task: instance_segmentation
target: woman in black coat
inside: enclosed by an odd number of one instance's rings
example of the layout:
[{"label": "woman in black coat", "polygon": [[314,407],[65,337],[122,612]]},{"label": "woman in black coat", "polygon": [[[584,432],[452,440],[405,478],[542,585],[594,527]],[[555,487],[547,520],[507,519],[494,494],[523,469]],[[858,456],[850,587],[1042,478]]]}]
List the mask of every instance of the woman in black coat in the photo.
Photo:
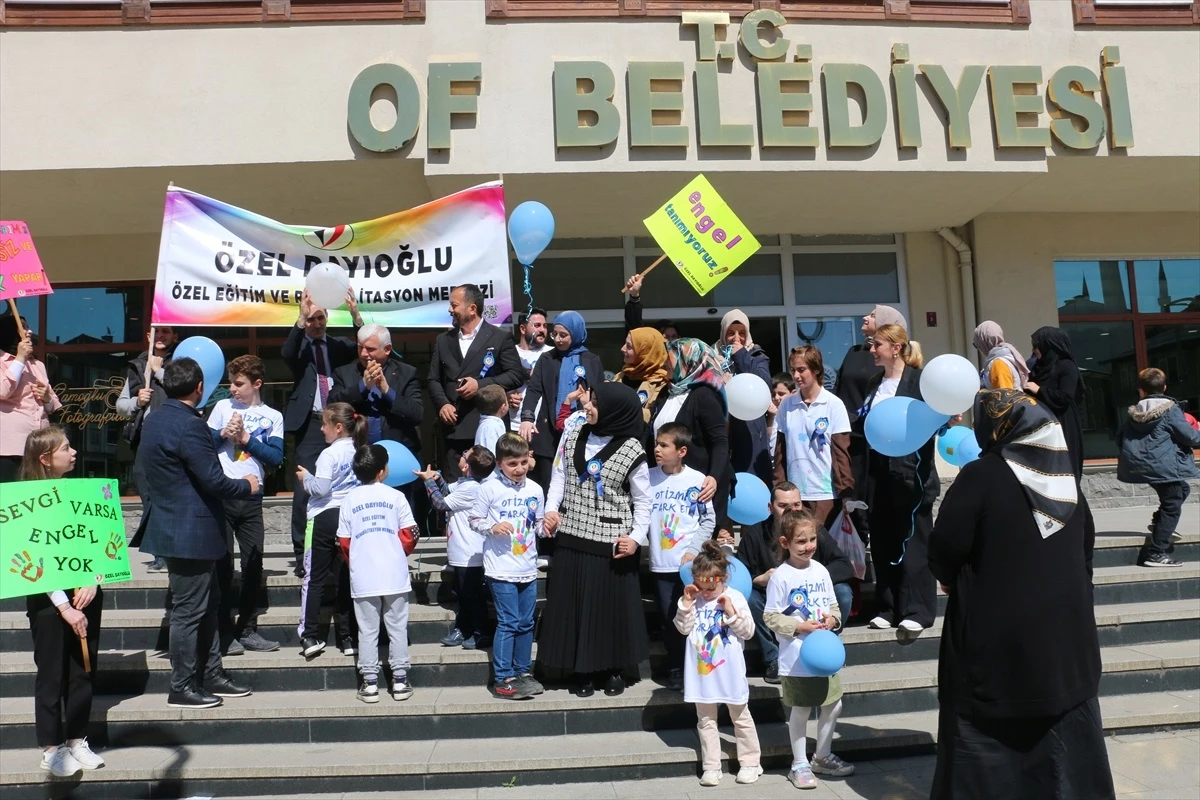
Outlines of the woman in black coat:
[{"label": "woman in black coat", "polygon": [[556,316],[549,333],[555,348],[539,358],[534,367],[522,402],[520,435],[530,442],[536,465],[529,477],[545,490],[549,484],[551,467],[562,434],[555,424],[561,406],[570,392],[580,387],[594,387],[603,382],[604,369],[600,358],[586,348],[587,330],[582,316],[573,311],[566,311]]},{"label": "woman in black coat", "polygon": [[[770,447],[766,414],[755,420],[729,419],[728,433],[731,457],[731,467],[734,472],[747,472],[757,475],[768,486],[772,484],[774,468]],[[756,375],[770,388],[772,384],[768,355],[751,339],[748,318],[741,310],[735,309],[724,315],[721,325],[721,337],[716,346],[717,352],[728,352],[728,364],[733,375],[748,373]]]},{"label": "woman in black coat", "polygon": [[[928,565],[927,548],[933,521],[932,507],[940,492],[940,484],[934,465],[935,440],[932,436],[915,454],[891,458],[869,448],[867,456],[867,483],[872,562],[875,568],[877,611],[869,626],[879,629],[897,626],[916,635],[933,624],[936,614],[936,586]],[[921,399],[920,378],[923,357],[918,343],[909,341],[905,330],[896,324],[878,327],[870,346],[876,362],[884,370],[870,381],[863,411],[855,425],[862,427],[875,404],[896,396]]]},{"label": "woman in black coat", "polygon": [[723,361],[713,348],[697,339],[683,338],[667,343],[668,391],[660,393],[654,406],[646,436],[647,453],[652,455],[655,437],[659,428],[668,422],[677,422],[687,426],[693,438],[685,459],[685,464],[705,475],[699,498],[700,503],[712,500],[717,520],[723,519],[728,502],[729,482],[731,477],[729,441],[727,431],[727,411],[723,392],[726,375]]},{"label": "woman in black coat", "polygon": [[1084,455],[1083,450],[1080,406],[1083,401],[1084,389],[1077,363],[1073,355],[1068,334],[1063,330],[1052,327],[1043,327],[1034,332],[1031,338],[1035,362],[1024,389],[1039,400],[1053,412],[1062,426],[1067,448],[1070,453],[1072,468],[1077,481],[1081,480]]},{"label": "woman in black coat", "polygon": [[1093,609],[1092,560],[1095,530],[1091,514],[1075,483],[1061,428],[1050,409],[1020,390],[1004,389],[982,392],[976,400],[975,432],[984,455],[963,468],[945,495],[929,544],[929,566],[950,595],[940,647],[938,756],[931,798],[1112,798],[1114,793],[1097,696],[1102,664]]}]

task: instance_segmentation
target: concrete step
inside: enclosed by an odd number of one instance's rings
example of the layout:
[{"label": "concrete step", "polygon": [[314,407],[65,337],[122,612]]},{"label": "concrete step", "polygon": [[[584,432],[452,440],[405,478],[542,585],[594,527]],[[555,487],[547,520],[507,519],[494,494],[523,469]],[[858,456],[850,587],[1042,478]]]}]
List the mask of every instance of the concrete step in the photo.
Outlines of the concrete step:
[{"label": "concrete step", "polygon": [[[414,668],[413,685],[417,690],[411,701],[395,702],[386,697],[371,706],[355,699],[356,676],[347,659],[341,674],[348,680],[328,682],[320,689],[257,692],[248,698],[229,699],[220,709],[189,711],[166,707],[165,693],[150,690],[137,694],[97,696],[88,737],[95,745],[153,743],[165,736],[179,744],[302,743],[569,734],[686,728],[694,723],[694,710],[677,694],[649,680],[639,681],[618,697],[577,698],[565,688],[552,688],[534,701],[518,704],[493,697],[485,686],[488,675],[486,654],[413,652],[414,664],[439,659],[482,665],[482,679],[474,685],[434,686],[422,682]],[[1200,640],[1102,649],[1101,696],[1186,691],[1200,684]],[[937,660],[889,664],[849,664],[841,674],[846,695],[844,717],[936,709]],[[0,702],[0,748],[36,747],[32,696],[10,696],[6,692]],[[784,722],[778,689],[753,678],[752,710],[759,722]],[[237,673],[257,688],[262,670],[247,670]],[[254,659],[261,665],[272,659]]]},{"label": "concrete step", "polygon": [[[220,796],[346,792],[390,792],[506,785],[519,786],[654,778],[696,774],[696,743],[694,729],[675,730],[532,734],[522,729],[510,737],[444,738],[429,735],[404,741],[387,740],[298,743],[282,747],[275,743],[184,745],[164,733],[153,745],[118,745],[103,751],[108,766],[63,784],[73,798]],[[860,716],[845,713],[839,723],[835,751],[852,761],[932,751],[936,738],[936,710]],[[1100,699],[1105,730],[1119,734],[1200,724],[1200,692],[1117,695]],[[6,800],[46,797],[45,773],[38,768],[36,750],[0,759],[0,781]],[[792,756],[785,724],[768,722],[758,727],[765,763],[769,769],[783,769]],[[731,761],[734,751],[730,729],[721,729],[726,761]],[[372,715],[383,714],[389,701],[381,701]],[[548,702],[542,697],[528,704]]]}]

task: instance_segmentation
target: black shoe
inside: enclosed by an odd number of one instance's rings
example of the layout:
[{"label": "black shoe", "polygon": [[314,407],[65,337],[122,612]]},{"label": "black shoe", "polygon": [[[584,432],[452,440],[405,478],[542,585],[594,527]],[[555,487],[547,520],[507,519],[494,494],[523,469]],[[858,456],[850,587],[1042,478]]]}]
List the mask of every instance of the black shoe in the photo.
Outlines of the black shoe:
[{"label": "black shoe", "polygon": [[325,649],[327,644],[323,641],[312,637],[302,638],[301,644],[302,655],[306,658],[312,658],[319,654]]},{"label": "black shoe", "polygon": [[591,697],[595,692],[594,682],[590,679],[587,679],[580,681],[575,690],[575,695],[581,698]]},{"label": "black shoe", "polygon": [[245,650],[256,652],[272,652],[277,650],[281,647],[278,642],[267,640],[256,631],[251,631],[243,634],[238,640]]},{"label": "black shoe", "polygon": [[667,689],[673,691],[682,691],[684,687],[683,673],[681,669],[670,669],[665,685]]},{"label": "black shoe", "polygon": [[1172,558],[1165,553],[1157,553],[1147,557],[1139,563],[1139,566],[1159,568],[1173,568],[1184,567],[1183,562]]},{"label": "black shoe", "polygon": [[167,565],[164,558],[160,557],[154,557],[153,559],[147,567],[147,572],[162,572],[167,571]]},{"label": "black shoe", "polygon": [[625,689],[625,684],[620,674],[613,674],[606,680],[603,693],[607,696],[617,696],[623,693]]},{"label": "black shoe", "polygon": [[454,647],[463,645],[465,638],[461,630],[454,627],[449,633],[440,640],[443,647]]},{"label": "black shoe", "polygon": [[197,686],[190,686],[183,691],[171,692],[168,696],[167,703],[169,707],[201,709],[211,708],[219,706],[223,703],[222,699]]},{"label": "black shoe", "polygon": [[243,697],[251,694],[251,689],[247,686],[237,683],[227,671],[222,670],[208,679],[209,689],[212,694],[218,697]]},{"label": "black shoe", "polygon": [[347,636],[348,637],[342,637],[339,641],[339,649],[346,657],[354,657],[358,654],[357,646],[352,638]]},{"label": "black shoe", "polygon": [[780,680],[778,672],[778,663],[773,661],[767,664],[764,676],[764,680],[766,683],[775,685],[780,684]]}]

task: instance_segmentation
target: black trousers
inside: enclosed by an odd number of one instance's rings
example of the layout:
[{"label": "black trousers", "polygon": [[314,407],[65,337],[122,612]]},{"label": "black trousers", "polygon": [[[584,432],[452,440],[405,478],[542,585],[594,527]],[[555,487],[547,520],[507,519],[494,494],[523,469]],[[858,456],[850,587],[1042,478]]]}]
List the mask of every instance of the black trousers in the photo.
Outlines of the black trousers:
[{"label": "black trousers", "polygon": [[[302,466],[311,473],[315,472],[317,457],[328,446],[320,429],[321,423],[320,414],[312,413],[304,425],[292,434],[297,466]],[[304,554],[304,540],[307,523],[307,507],[309,496],[301,482],[296,481],[293,492],[291,524],[291,535],[294,554],[299,564]]]},{"label": "black trousers", "polygon": [[340,509],[330,508],[320,513],[312,522],[311,540],[304,556],[306,571],[301,593],[302,617],[298,632],[301,638],[319,639],[320,616],[326,583],[332,574],[335,583],[334,626],[336,635],[339,639],[353,636],[349,572],[347,563],[340,557],[337,536]]},{"label": "black trousers", "polygon": [[488,622],[483,567],[452,567],[454,572],[458,605],[455,621],[455,626],[465,637],[480,636],[484,634]]},{"label": "black trousers", "polygon": [[[265,533],[262,511],[262,495],[257,495],[248,499],[229,499],[224,502],[231,552],[218,562],[217,571],[220,590],[220,620],[223,636],[236,638],[256,630],[259,611],[259,598],[263,577],[263,556]],[[232,590],[233,564],[232,543],[236,539],[239,554],[241,578],[239,591],[235,594]]]},{"label": "black trousers", "polygon": [[673,622],[684,587],[679,574],[675,573],[653,573],[656,591],[656,597],[664,645],[666,652],[668,669],[684,669],[684,652],[685,638],[679,632]]},{"label": "black trousers", "polygon": [[1168,553],[1172,549],[1171,536],[1175,531],[1182,514],[1183,505],[1190,493],[1189,484],[1185,481],[1175,481],[1175,482],[1152,484],[1151,487],[1159,497],[1159,506],[1154,513],[1152,519],[1153,531],[1142,550],[1141,556],[1143,560],[1150,555]]},{"label": "black trousers", "polygon": [[22,456],[0,456],[0,483],[15,482],[18,477]]},{"label": "black trousers", "polygon": [[883,484],[874,491],[874,505],[870,511],[871,555],[876,577],[876,614],[896,624],[910,618],[926,628],[934,623],[937,608],[936,583],[928,564],[928,546],[933,524],[932,504],[921,505],[914,515],[911,496],[887,491]]},{"label": "black trousers", "polygon": [[203,676],[209,679],[222,669],[218,631],[218,589],[216,571],[217,561],[167,557],[169,588],[172,604],[170,615],[169,654],[172,667],[170,687],[172,692],[179,692],[200,684],[198,662],[204,659]]},{"label": "black trousers", "polygon": [[[93,696],[92,674],[84,670],[81,641],[63,619],[45,594],[28,596],[26,603],[34,647],[34,658],[37,671],[35,681],[35,727],[38,745],[43,748],[63,743],[67,740],[86,737]],[[95,598],[83,611],[87,621],[87,644],[91,668],[96,670],[103,603],[102,591],[98,586]]]}]

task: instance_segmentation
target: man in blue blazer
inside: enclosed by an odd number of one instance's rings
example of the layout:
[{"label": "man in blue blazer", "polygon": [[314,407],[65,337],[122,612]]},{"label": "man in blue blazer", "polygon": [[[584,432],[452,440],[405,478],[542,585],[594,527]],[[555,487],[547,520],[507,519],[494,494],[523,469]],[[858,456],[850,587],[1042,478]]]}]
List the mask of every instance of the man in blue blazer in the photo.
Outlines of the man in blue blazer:
[{"label": "man in blue blazer", "polygon": [[[210,431],[195,407],[203,395],[203,374],[197,362],[186,357],[165,366],[162,382],[168,400],[144,422],[137,458],[148,483],[150,502],[144,509],[142,548],[166,559],[172,605],[170,614],[169,649],[172,673],[168,706],[187,708],[208,708],[220,705],[223,697],[249,696],[251,690],[235,681],[222,667],[217,626],[216,564],[228,553],[223,500],[249,497],[261,490],[256,475],[237,480],[227,478],[219,464]],[[202,652],[206,660],[203,677],[209,688],[203,688],[196,664]]]}]

